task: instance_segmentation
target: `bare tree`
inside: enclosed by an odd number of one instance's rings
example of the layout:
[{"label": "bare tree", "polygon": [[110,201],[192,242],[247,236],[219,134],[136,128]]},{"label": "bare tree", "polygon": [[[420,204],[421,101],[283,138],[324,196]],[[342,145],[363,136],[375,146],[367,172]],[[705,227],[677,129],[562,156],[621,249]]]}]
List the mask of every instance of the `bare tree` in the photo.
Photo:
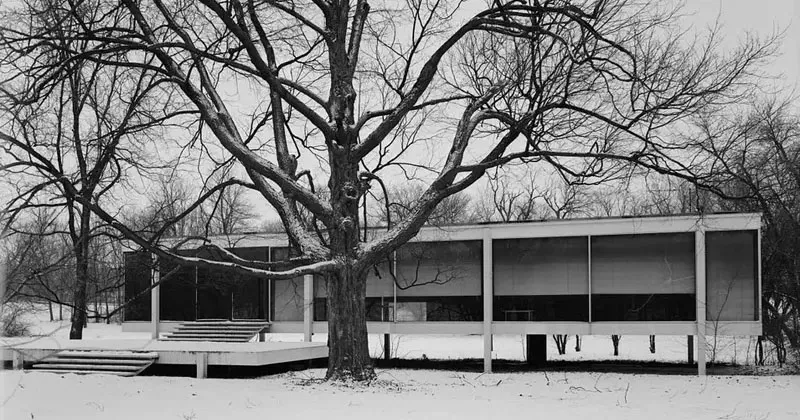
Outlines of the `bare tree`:
[{"label": "bare tree", "polygon": [[[386,205],[378,205],[380,212],[377,218],[379,223],[385,226],[390,226],[391,222],[405,219],[425,190],[419,185],[410,184],[392,189],[392,193]],[[465,193],[461,192],[448,196],[439,203],[428,218],[426,223],[435,226],[442,226],[469,222],[474,219],[470,208],[471,198]]]},{"label": "bare tree", "polygon": [[619,344],[621,340],[622,336],[620,335],[611,335],[611,338],[613,346],[613,355],[618,357],[619,353]]},{"label": "bare tree", "polygon": [[[180,91],[190,114],[201,128],[183,141],[218,145],[226,157],[208,156],[223,166],[230,160],[243,167],[253,186],[277,212],[297,254],[288,270],[226,254],[225,262],[183,257],[125,227],[103,203],[84,196],[71,184],[64,187],[68,196],[160,258],[273,278],[288,278],[311,273],[325,274],[328,286],[329,378],[351,377],[362,381],[375,377],[367,346],[364,294],[367,271],[417,233],[444,199],[475,184],[489,169],[515,161],[552,166],[575,177],[616,178],[624,163],[697,181],[695,169],[672,154],[680,146],[667,129],[674,123],[709,107],[736,100],[759,64],[773,52],[772,40],[747,39],[737,50],[723,56],[715,51],[718,36],[712,31],[705,41],[688,42],[673,25],[677,12],[656,3],[641,4],[625,1],[493,1],[480,11],[466,10],[465,2],[413,1],[400,8],[372,8],[366,0],[349,1],[201,0],[196,3],[175,3],[164,0],[107,2],[68,0],[64,7],[80,24],[72,38],[85,43],[77,57],[71,44],[54,44],[68,54],[49,67],[55,73],[79,60],[121,68],[153,71],[164,83]],[[427,186],[400,221],[374,238],[360,238],[362,198],[377,181],[393,174],[380,170],[381,151],[396,134],[416,131],[435,143],[424,160]],[[53,34],[34,33],[15,25],[3,29],[8,43],[27,53],[52,44]],[[247,83],[256,99],[248,106],[232,93],[239,81]],[[324,178],[331,195],[325,200],[314,194],[314,178]],[[313,214],[316,232],[300,219],[300,208]],[[98,20],[85,20],[76,6],[91,8]],[[421,149],[397,144],[392,149],[395,154]]]},{"label": "bare tree", "polygon": [[148,60],[138,67],[114,66],[106,63],[124,59],[124,54],[106,50],[93,56],[93,60],[86,60],[84,56],[94,45],[77,36],[82,27],[99,24],[102,20],[115,25],[125,18],[119,12],[108,15],[86,3],[67,8],[68,4],[45,0],[24,2],[17,11],[23,22],[22,33],[16,28],[4,28],[0,44],[4,53],[1,65],[10,72],[0,91],[0,108],[6,133],[0,132],[4,154],[4,163],[0,168],[14,193],[5,204],[6,227],[27,211],[42,208],[65,208],[66,232],[71,242],[76,282],[73,286],[71,299],[72,311],[70,339],[81,339],[86,316],[91,243],[98,233],[98,225],[111,222],[93,219],[89,203],[97,205],[110,199],[113,191],[131,167],[145,168],[140,145],[126,140],[130,137],[144,138],[149,128],[165,120],[171,105],[162,103],[161,108],[151,106],[152,94],[159,89],[158,74],[147,69]]},{"label": "bare tree", "polygon": [[539,176],[527,170],[524,176],[515,176],[512,172],[504,173],[498,172],[487,177],[488,183],[488,192],[484,194],[476,212],[478,219],[486,221],[522,221],[526,220],[565,219],[590,215],[588,185],[583,184],[580,179],[570,179],[558,174],[551,176]]}]

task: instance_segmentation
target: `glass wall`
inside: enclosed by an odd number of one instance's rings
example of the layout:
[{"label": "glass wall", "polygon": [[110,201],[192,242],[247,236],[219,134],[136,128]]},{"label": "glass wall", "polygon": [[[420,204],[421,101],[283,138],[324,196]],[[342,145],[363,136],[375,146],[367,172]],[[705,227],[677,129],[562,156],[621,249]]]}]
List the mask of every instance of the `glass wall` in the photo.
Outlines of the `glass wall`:
[{"label": "glass wall", "polygon": [[135,298],[128,306],[123,309],[124,321],[151,321],[151,295],[149,291],[145,292],[151,283],[151,267],[150,254],[146,252],[126,252],[124,255],[124,267],[125,281],[124,296],[125,302]]},{"label": "glass wall", "polygon": [[672,234],[624,235],[592,237],[591,257],[592,321],[687,321],[696,320],[694,244],[694,233],[676,233]]},{"label": "glass wall", "polygon": [[[590,242],[586,236],[551,238],[501,239],[493,240],[493,321],[695,321],[696,309],[694,232],[683,233],[593,236]],[[368,271],[366,288],[366,317],[372,322],[483,321],[482,272],[482,240],[470,241],[407,243],[396,251],[396,261],[385,261]],[[179,321],[202,319],[267,319],[274,321],[302,321],[304,310],[303,277],[271,281],[233,274],[226,270],[186,267],[179,267],[170,279],[161,285],[160,315],[162,320]],[[759,308],[757,230],[743,231],[707,232],[706,237],[707,317],[709,321],[758,321]],[[125,253],[125,300],[141,295],[124,310],[125,321],[149,321],[151,309],[150,286],[151,256],[145,252]],[[288,260],[288,248],[232,248],[234,254],[249,260]],[[327,287],[323,276],[314,276],[314,321],[327,321]],[[210,251],[180,251],[184,255],[221,259]],[[165,262],[158,266],[163,277],[177,265]]]},{"label": "glass wall", "polygon": [[404,245],[397,250],[396,274],[397,306],[390,308],[390,317],[398,321],[481,321],[483,317],[482,310],[482,241],[454,241],[452,242],[435,242],[411,243]]},{"label": "glass wall", "polygon": [[[266,319],[266,287],[262,279],[236,274],[229,270],[191,267],[179,267],[177,272],[161,285],[161,319],[171,321],[185,321],[199,319]],[[239,248],[229,250],[243,259],[266,261],[268,252],[266,247],[260,248]],[[179,251],[181,255],[200,257],[213,260],[223,260],[222,255],[208,250],[200,251]],[[163,277],[178,265],[165,261],[160,268]]]},{"label": "glass wall", "polygon": [[493,317],[494,321],[588,321],[589,312],[588,255],[588,237],[562,237],[555,238],[493,240],[493,255],[494,261],[493,274],[494,290]]},{"label": "glass wall", "polygon": [[745,231],[709,232],[706,235],[706,258],[707,270],[706,281],[707,291],[707,321],[749,321],[758,320],[759,305],[758,298],[757,230]]}]

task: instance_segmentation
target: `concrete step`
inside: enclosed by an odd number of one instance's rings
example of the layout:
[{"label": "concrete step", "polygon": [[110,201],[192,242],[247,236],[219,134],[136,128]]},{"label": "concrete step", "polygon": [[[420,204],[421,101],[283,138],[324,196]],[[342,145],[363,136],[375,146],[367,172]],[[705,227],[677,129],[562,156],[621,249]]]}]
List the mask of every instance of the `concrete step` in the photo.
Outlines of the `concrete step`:
[{"label": "concrete step", "polygon": [[149,365],[152,361],[143,359],[120,359],[112,358],[108,359],[92,358],[72,358],[56,356],[57,357],[49,357],[38,362],[38,363],[43,364],[55,363],[60,364],[81,364],[104,365],[126,365],[137,366],[139,367]]},{"label": "concrete step", "polygon": [[117,371],[101,371],[81,370],[59,369],[36,369],[35,372],[39,372],[61,374],[77,374],[81,375],[96,374],[115,375],[116,376],[129,377],[136,376],[139,372]]},{"label": "concrete step", "polygon": [[257,332],[261,330],[258,328],[240,328],[202,327],[198,327],[192,326],[190,327],[176,327],[175,332],[180,331],[184,331],[193,332],[200,331],[223,332],[242,333]]},{"label": "concrete step", "polygon": [[126,359],[133,359],[152,360],[158,358],[158,353],[154,352],[142,352],[103,350],[65,350],[56,354],[60,357],[81,358],[94,358],[111,359],[115,358]]},{"label": "concrete step", "polygon": [[170,335],[209,335],[232,336],[252,336],[258,333],[257,332],[237,331],[227,331],[223,330],[213,331],[202,331],[183,330],[179,331],[174,331],[165,334]]},{"label": "concrete step", "polygon": [[60,370],[62,369],[84,371],[82,370],[99,371],[111,371],[134,372],[138,372],[141,368],[140,366],[120,365],[106,365],[84,364],[77,364],[67,363],[63,364],[51,363],[37,363],[32,366],[33,369],[41,369]]},{"label": "concrete step", "polygon": [[258,325],[226,324],[198,324],[193,323],[189,324],[181,324],[177,327],[182,328],[217,328],[234,329],[238,328],[247,329],[260,329],[269,328],[269,325]]},{"label": "concrete step", "polygon": [[165,334],[164,341],[197,341],[220,342],[249,342],[261,332],[269,329],[269,323],[264,321],[236,320],[232,321],[228,320],[199,320],[184,322],[177,326],[172,332]]},{"label": "concrete step", "polygon": [[158,353],[152,352],[89,350],[63,350],[31,365],[31,370],[56,373],[69,373],[92,374],[101,373],[122,376],[135,376],[154,363],[158,357]]},{"label": "concrete step", "polygon": [[241,326],[237,325],[225,326],[188,325],[187,325],[182,324],[176,327],[175,330],[215,330],[238,331],[259,331],[268,329],[268,327],[252,326]]},{"label": "concrete step", "polygon": [[243,343],[250,341],[248,340],[236,339],[222,338],[218,338],[196,337],[179,337],[175,338],[167,337],[161,340],[164,341],[191,341],[214,342],[220,342]]}]

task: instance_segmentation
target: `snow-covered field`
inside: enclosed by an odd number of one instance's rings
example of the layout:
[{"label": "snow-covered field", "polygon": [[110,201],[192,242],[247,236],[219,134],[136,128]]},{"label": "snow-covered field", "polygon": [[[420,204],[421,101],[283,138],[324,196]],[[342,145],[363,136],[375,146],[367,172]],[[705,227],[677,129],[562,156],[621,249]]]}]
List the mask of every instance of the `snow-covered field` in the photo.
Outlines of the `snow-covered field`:
[{"label": "snow-covered field", "polygon": [[198,379],[167,377],[138,377],[84,376],[35,373],[3,372],[3,419],[291,419],[465,419],[525,419],[536,418],[559,419],[718,419],[787,420],[800,418],[800,376],[695,377],[691,376],[535,372],[512,374],[484,374],[421,370],[379,370],[379,381],[370,387],[325,383],[315,380],[325,373],[320,369],[251,379]]},{"label": "snow-covered field", "polygon": [[[2,371],[2,403],[0,414],[1,419],[219,419],[278,418],[419,419],[454,418],[458,419],[529,418],[640,419],[800,419],[800,376],[710,376],[706,377],[585,372],[539,372],[482,374],[467,372],[389,369],[378,371],[379,380],[368,387],[320,382],[324,370],[312,370],[287,373],[252,379],[202,379],[148,376],[123,378],[102,375],[94,376],[64,375]],[[558,356],[553,340],[549,339],[548,360],[593,360],[686,361],[686,337],[656,337],[656,354],[650,354],[647,336],[622,336],[619,357],[614,357],[610,337],[583,337],[582,352],[575,352],[575,336],[570,336],[566,355]],[[392,336],[392,352],[395,357],[441,359],[482,358],[482,336],[399,336]],[[753,344],[747,337],[737,338],[720,338],[715,354],[718,361],[745,364],[752,360]],[[522,360],[524,356],[524,338],[517,336],[495,336],[494,358]],[[120,325],[90,324],[83,334],[85,338],[141,339],[150,337],[147,333],[122,333]],[[37,317],[32,333],[67,338],[69,330],[69,321],[51,322]],[[382,355],[382,336],[370,336],[370,348],[375,357]],[[303,336],[291,334],[272,334],[268,339],[279,341],[299,341]],[[314,335],[314,341],[325,341],[325,335]]]}]

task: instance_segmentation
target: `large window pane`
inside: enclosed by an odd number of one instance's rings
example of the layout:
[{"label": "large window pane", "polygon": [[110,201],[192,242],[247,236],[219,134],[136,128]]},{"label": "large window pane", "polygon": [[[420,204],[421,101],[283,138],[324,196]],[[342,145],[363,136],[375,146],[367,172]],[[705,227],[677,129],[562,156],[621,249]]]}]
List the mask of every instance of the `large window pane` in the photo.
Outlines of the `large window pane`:
[{"label": "large window pane", "polygon": [[303,321],[303,315],[304,298],[303,293],[303,278],[296,278],[287,280],[272,280],[272,299],[271,306],[273,311],[271,320],[275,321]]},{"label": "large window pane", "polygon": [[671,234],[623,235],[592,237],[592,321],[670,321],[695,319],[695,290],[694,233],[675,233]]},{"label": "large window pane", "polygon": [[494,295],[493,316],[495,321],[588,321],[588,241],[586,237],[564,237],[562,238],[540,238],[497,240],[493,241],[493,269]]},{"label": "large window pane", "polygon": [[[265,279],[251,276],[236,276],[232,289],[233,319],[266,319],[267,307],[267,284]],[[268,248],[264,247],[252,247],[250,248],[238,248],[229,250],[240,258],[256,261],[268,261]]]},{"label": "large window pane", "polygon": [[124,291],[125,301],[134,299],[130,304],[123,309],[124,321],[151,321],[151,296],[149,291],[144,292],[150,286],[151,280],[151,269],[150,254],[146,252],[126,252],[124,255],[125,277],[125,286]]},{"label": "large window pane", "polygon": [[[174,262],[164,261],[160,265],[160,271],[162,284],[160,286],[160,319],[170,321],[188,321],[195,320],[196,316],[196,268],[188,266],[180,266]],[[186,256],[196,254],[192,251],[179,251],[179,254]],[[168,274],[177,268],[177,271],[171,275]]]},{"label": "large window pane", "polygon": [[707,271],[707,320],[712,321],[750,321],[758,319],[758,306],[757,241],[757,231],[710,232],[706,233]]},{"label": "large window pane", "polygon": [[482,243],[478,241],[408,243],[397,250],[396,274],[397,278],[397,307],[391,306],[390,311],[397,321],[482,321]]}]

